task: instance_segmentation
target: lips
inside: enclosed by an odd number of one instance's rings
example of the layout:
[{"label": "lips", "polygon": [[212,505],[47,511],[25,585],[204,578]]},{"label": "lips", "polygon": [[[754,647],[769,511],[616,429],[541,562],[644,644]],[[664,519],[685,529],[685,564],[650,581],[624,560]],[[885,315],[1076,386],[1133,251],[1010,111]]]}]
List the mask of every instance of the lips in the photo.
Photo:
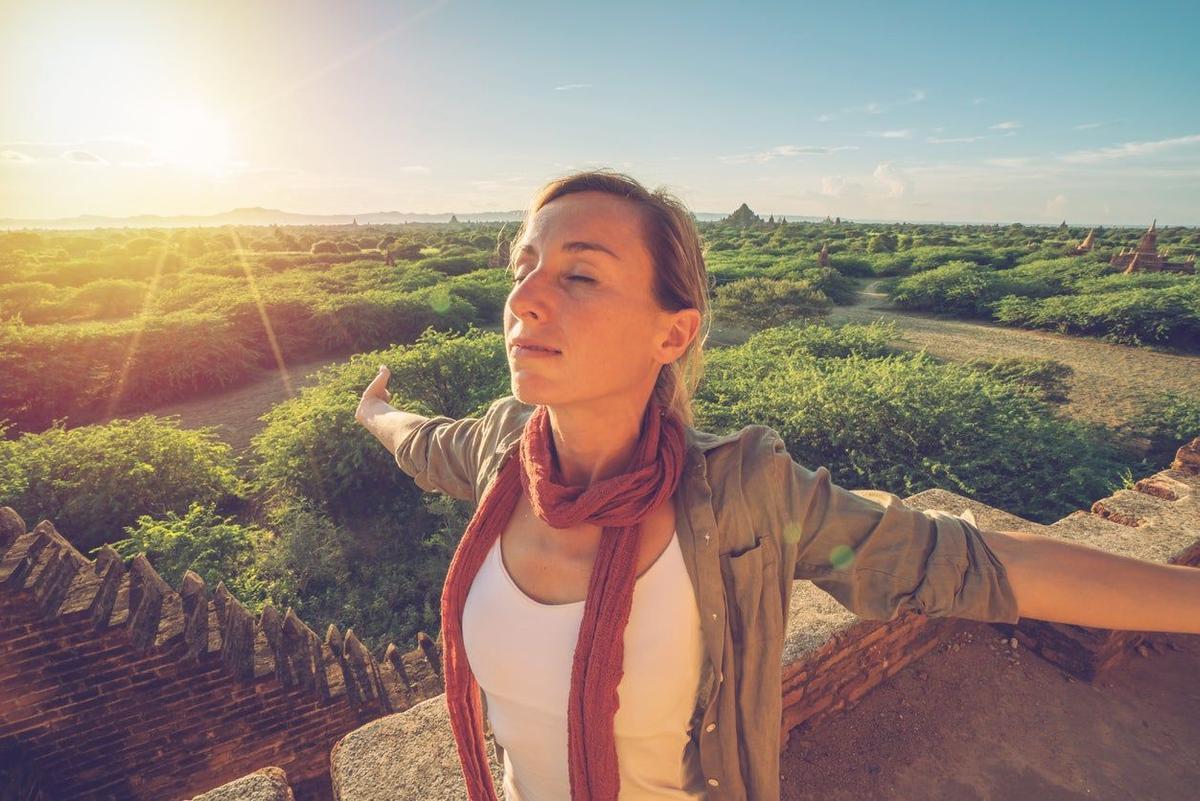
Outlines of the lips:
[{"label": "lips", "polygon": [[510,349],[516,350],[521,349],[528,351],[544,352],[558,354],[562,352],[551,347],[529,339],[517,338],[510,343]]}]

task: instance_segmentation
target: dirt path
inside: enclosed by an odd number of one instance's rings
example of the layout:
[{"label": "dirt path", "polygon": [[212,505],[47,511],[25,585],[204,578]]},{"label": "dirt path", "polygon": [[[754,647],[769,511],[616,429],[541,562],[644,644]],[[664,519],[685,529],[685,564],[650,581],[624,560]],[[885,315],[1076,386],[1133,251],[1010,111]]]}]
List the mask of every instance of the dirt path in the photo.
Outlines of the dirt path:
[{"label": "dirt path", "polygon": [[251,438],[263,428],[263,423],[257,419],[275,405],[297,394],[301,388],[315,383],[314,373],[323,366],[348,361],[347,355],[327,356],[310,361],[287,366],[286,370],[268,369],[248,383],[233,389],[213,392],[155,408],[151,413],[161,416],[178,414],[181,428],[215,427],[222,440],[232,445],[236,454],[248,451]]},{"label": "dirt path", "polygon": [[782,801],[860,801],[865,798],[898,801],[1094,801],[1136,801],[1196,798],[1200,772],[1200,691],[1193,680],[1200,669],[1200,636],[1154,633],[1149,637],[1164,644],[1163,653],[1134,654],[1095,684],[1066,679],[1066,674],[1041,658],[997,642],[1001,630],[989,623],[964,620],[958,633],[864,697],[857,707],[811,732],[795,729],[781,759]]},{"label": "dirt path", "polygon": [[1052,332],[1015,328],[987,322],[956,319],[927,312],[900,310],[886,303],[886,295],[875,291],[878,279],[863,286],[854,305],[833,307],[830,320],[861,322],[883,319],[894,321],[905,340],[895,344],[907,350],[926,349],[932,356],[953,361],[1014,356],[1050,358],[1067,364],[1076,371],[1068,383],[1070,401],[1062,409],[1068,416],[1117,427],[1135,413],[1141,401],[1149,399],[1158,388],[1200,396],[1200,356],[1174,355],[1131,346],[1116,345]]}]

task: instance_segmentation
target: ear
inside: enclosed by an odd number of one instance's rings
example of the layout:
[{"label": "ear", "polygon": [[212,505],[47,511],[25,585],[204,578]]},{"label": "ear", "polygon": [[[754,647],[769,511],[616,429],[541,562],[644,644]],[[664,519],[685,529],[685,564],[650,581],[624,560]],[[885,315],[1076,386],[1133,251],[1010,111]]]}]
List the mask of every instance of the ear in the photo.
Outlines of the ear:
[{"label": "ear", "polygon": [[665,336],[659,345],[661,361],[669,364],[679,358],[686,350],[699,331],[701,320],[701,313],[696,308],[688,308],[671,313],[669,317],[669,326]]}]

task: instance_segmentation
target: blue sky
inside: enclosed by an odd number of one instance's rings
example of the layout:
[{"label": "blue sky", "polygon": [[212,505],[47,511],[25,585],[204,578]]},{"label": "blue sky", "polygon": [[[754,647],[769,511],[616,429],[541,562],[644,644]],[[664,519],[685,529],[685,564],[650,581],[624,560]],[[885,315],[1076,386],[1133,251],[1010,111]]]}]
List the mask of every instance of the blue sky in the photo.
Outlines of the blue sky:
[{"label": "blue sky", "polygon": [[387,210],[456,213],[523,208],[541,183],[567,171],[606,165],[677,193],[694,211],[725,212],[744,202],[760,213],[908,220],[1028,222],[1200,224],[1200,3],[626,3],[472,2],[285,3],[15,2],[0,2],[0,217],[42,218],[81,214],[212,213],[246,205],[315,213]]}]

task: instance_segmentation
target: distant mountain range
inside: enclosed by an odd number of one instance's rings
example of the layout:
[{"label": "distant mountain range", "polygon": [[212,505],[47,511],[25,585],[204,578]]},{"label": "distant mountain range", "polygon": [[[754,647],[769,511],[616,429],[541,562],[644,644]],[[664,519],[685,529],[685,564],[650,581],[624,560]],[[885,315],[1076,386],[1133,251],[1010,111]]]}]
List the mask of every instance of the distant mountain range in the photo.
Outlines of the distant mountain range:
[{"label": "distant mountain range", "polygon": [[[141,215],[126,217],[83,215],[69,218],[43,219],[0,218],[0,230],[39,229],[65,230],[103,228],[160,228],[234,226],[300,225],[349,225],[357,221],[358,225],[418,223],[449,223],[453,217],[459,222],[519,222],[523,217],[523,210],[468,213],[441,213],[437,214],[391,211],[354,214],[304,214],[260,207],[247,207],[210,215]],[[728,219],[733,222],[763,221],[764,217],[753,212],[744,203],[733,213],[695,212],[697,221],[706,222]],[[920,225],[1004,225],[1008,223],[945,220],[939,221],[910,219],[905,222]],[[826,217],[785,214],[774,216],[792,222],[822,222]],[[867,223],[894,224],[903,221],[884,218],[842,218],[845,223]],[[1106,224],[1106,228],[1145,227],[1145,222],[1122,225]],[[1051,227],[1052,223],[1022,222],[1030,227]],[[1088,227],[1092,223],[1074,222],[1073,227]]]},{"label": "distant mountain range", "polygon": [[[523,217],[522,210],[455,214],[449,213],[433,214],[392,211],[355,214],[303,214],[259,207],[248,207],[210,215],[140,215],[128,217],[115,217],[92,215],[52,219],[0,219],[0,230],[27,229],[159,228],[236,225],[348,225],[357,220],[358,225],[417,223],[448,223],[453,216],[460,222],[519,222]],[[726,213],[695,213],[698,221],[714,221],[728,217]],[[816,221],[824,218],[785,215],[789,221],[798,220]]]}]

